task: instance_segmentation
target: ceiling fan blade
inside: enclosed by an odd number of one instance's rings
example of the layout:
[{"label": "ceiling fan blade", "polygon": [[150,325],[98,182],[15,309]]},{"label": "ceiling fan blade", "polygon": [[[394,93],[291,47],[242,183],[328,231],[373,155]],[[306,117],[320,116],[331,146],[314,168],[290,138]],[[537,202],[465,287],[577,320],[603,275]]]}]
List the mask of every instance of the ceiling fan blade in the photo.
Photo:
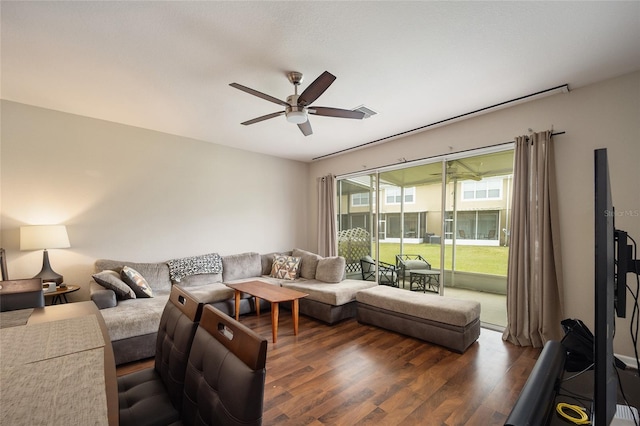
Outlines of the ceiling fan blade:
[{"label": "ceiling fan blade", "polygon": [[329,73],[330,72],[325,71],[304,90],[298,99],[298,105],[309,105],[317,99],[332,84],[336,77]]},{"label": "ceiling fan blade", "polygon": [[291,105],[286,102],[271,96],[250,88],[236,83],[231,83],[230,86],[245,92],[269,101],[286,107]]},{"label": "ceiling fan blade", "polygon": [[299,124],[298,125],[299,128],[304,135],[304,136],[308,136],[312,134],[313,133],[312,130],[309,120],[306,121],[306,122]]},{"label": "ceiling fan blade", "polygon": [[308,113],[322,116],[357,119],[363,119],[365,115],[363,112],[359,111],[341,109],[337,108],[325,107],[309,107]]},{"label": "ceiling fan blade", "polygon": [[279,116],[284,114],[285,112],[286,111],[282,111],[274,113],[273,113],[259,117],[240,123],[243,125],[249,125]]}]

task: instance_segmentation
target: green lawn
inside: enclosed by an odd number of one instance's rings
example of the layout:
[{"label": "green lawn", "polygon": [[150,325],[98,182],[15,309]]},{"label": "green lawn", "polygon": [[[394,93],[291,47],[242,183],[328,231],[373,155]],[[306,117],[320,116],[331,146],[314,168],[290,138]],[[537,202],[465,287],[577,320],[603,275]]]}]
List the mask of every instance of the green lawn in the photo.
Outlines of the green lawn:
[{"label": "green lawn", "polygon": [[[481,273],[504,276],[507,276],[507,267],[508,247],[482,246],[462,246],[458,245],[456,249],[456,271]],[[403,254],[419,254],[431,264],[433,269],[440,269],[440,246],[433,244],[405,244],[405,248]],[[400,243],[380,243],[380,260],[395,265],[395,258],[396,254],[400,254]],[[452,252],[452,246],[448,245],[445,248],[445,265],[447,270],[451,270]]]}]

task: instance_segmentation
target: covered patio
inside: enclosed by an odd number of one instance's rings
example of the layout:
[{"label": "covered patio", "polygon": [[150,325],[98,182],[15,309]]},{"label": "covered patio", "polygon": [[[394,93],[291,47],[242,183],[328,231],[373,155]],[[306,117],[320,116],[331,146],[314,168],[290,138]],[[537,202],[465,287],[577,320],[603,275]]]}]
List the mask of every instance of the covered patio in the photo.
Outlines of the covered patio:
[{"label": "covered patio", "polygon": [[[428,262],[440,271],[440,294],[454,296],[456,290],[470,291],[471,298],[475,293],[486,293],[503,298],[506,293],[506,254],[508,250],[508,234],[513,164],[513,151],[511,147],[502,147],[494,151],[473,156],[441,158],[412,165],[395,166],[364,174],[339,178],[337,187],[338,195],[339,227],[341,231],[356,227],[366,230],[370,237],[369,244],[371,257],[379,261],[396,264],[396,255],[426,253]],[[496,256],[504,259],[504,271],[483,270],[481,264],[473,266],[474,259],[465,259],[460,256],[477,256],[462,247],[494,248],[503,250],[504,255]],[[501,298],[496,305],[503,307],[493,317],[506,319],[506,307]],[[388,253],[389,245],[394,253]]]}]

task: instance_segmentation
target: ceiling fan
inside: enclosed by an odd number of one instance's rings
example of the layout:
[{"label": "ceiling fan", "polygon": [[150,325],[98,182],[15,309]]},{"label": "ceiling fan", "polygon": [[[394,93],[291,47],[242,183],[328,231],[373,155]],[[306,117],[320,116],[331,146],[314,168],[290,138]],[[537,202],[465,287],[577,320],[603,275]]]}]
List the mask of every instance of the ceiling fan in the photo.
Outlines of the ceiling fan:
[{"label": "ceiling fan", "polygon": [[[482,175],[478,172],[473,171],[468,165],[459,160],[452,160],[447,162],[446,173],[446,179],[458,181],[459,180],[471,180],[478,181],[482,180]],[[442,176],[440,172],[436,173],[431,173],[432,176],[438,177]]]},{"label": "ceiling fan", "polygon": [[312,129],[308,119],[308,114],[331,117],[358,119],[363,119],[366,113],[355,110],[350,110],[328,107],[321,107],[311,106],[311,104],[324,93],[337,77],[325,71],[317,78],[298,96],[298,87],[303,79],[303,74],[299,72],[291,72],[287,73],[288,80],[294,85],[294,94],[287,97],[286,102],[279,99],[255,90],[237,83],[231,83],[230,86],[279,105],[285,107],[285,110],[269,114],[243,122],[242,125],[249,125],[279,116],[284,114],[289,122],[297,124],[302,133],[306,136],[313,134]]}]

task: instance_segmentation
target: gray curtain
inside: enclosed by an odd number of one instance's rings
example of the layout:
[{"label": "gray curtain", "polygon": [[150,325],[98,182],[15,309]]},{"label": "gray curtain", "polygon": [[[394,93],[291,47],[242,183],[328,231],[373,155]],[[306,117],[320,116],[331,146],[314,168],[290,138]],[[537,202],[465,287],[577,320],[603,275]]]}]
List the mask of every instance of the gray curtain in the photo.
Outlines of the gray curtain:
[{"label": "gray curtain", "polygon": [[337,244],[336,199],[335,185],[336,177],[330,174],[318,179],[318,254],[322,256],[337,256]]},{"label": "gray curtain", "polygon": [[512,211],[509,246],[507,297],[507,325],[502,338],[517,345],[541,347],[549,340],[556,340],[562,337],[560,322],[563,318],[563,297],[559,234],[552,136],[552,131],[546,131],[516,138]]}]

